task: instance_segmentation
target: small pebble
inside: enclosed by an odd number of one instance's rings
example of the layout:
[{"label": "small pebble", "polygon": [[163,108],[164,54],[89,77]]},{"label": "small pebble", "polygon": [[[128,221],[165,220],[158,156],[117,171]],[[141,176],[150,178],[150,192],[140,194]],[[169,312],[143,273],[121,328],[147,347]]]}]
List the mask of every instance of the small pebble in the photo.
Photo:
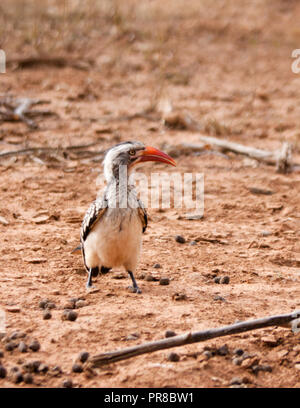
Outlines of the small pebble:
[{"label": "small pebble", "polygon": [[33,382],[33,378],[32,374],[28,373],[25,373],[23,377],[24,383],[28,384],[32,384]]},{"label": "small pebble", "polygon": [[44,299],[39,302],[39,306],[41,309],[45,309],[49,301],[48,299]]},{"label": "small pebble", "polygon": [[197,245],[197,242],[196,241],[192,241],[191,240],[190,245],[193,246]]},{"label": "small pebble", "polygon": [[81,364],[75,363],[72,367],[72,371],[75,373],[79,373],[83,372],[83,368]]},{"label": "small pebble", "polygon": [[62,319],[65,320],[74,321],[76,320],[78,316],[77,312],[76,312],[72,310],[65,310],[62,316]]},{"label": "small pebble", "polygon": [[34,340],[29,344],[29,348],[34,352],[35,352],[39,351],[40,347],[40,343],[36,340]]},{"label": "small pebble", "polygon": [[46,364],[40,364],[37,371],[40,373],[46,374],[48,372],[49,368]]},{"label": "small pebble", "polygon": [[179,235],[178,234],[175,238],[175,241],[179,243],[184,244],[186,242],[185,238]]},{"label": "small pebble", "polygon": [[80,353],[78,357],[78,360],[83,363],[87,361],[89,357],[89,353],[85,351],[84,351]]},{"label": "small pebble", "polygon": [[213,300],[216,301],[226,301],[224,297],[217,295],[215,296],[214,296]]},{"label": "small pebble", "polygon": [[170,281],[169,278],[160,278],[159,284],[165,286],[165,285],[169,285]]},{"label": "small pebble", "polygon": [[165,333],[165,337],[167,338],[176,336],[176,333],[175,332],[171,330],[167,330]]},{"label": "small pebble", "polygon": [[14,350],[17,346],[18,345],[14,342],[12,341],[10,342],[5,345],[5,349],[6,351],[10,351]]},{"label": "small pebble", "polygon": [[230,280],[229,276],[224,276],[220,279],[220,283],[223,284],[229,284]]},{"label": "small pebble", "polygon": [[75,307],[75,302],[68,301],[63,307],[64,309],[68,309],[68,310],[76,308]]},{"label": "small pebble", "polygon": [[150,274],[148,274],[145,276],[145,280],[149,282],[154,281],[158,280],[156,279],[155,278],[153,275]]},{"label": "small pebble", "polygon": [[52,315],[51,312],[46,310],[43,314],[43,318],[44,320],[48,320],[51,319]]},{"label": "small pebble", "polygon": [[203,354],[207,360],[211,358],[213,355],[209,350],[207,350],[203,352]]},{"label": "small pebble", "polygon": [[172,352],[168,355],[167,359],[170,361],[174,362],[178,362],[180,360],[180,356],[176,353]]},{"label": "small pebble", "polygon": [[230,382],[231,385],[237,385],[235,384],[239,385],[243,383],[242,379],[238,377],[233,377]]},{"label": "small pebble", "polygon": [[7,374],[7,371],[4,366],[0,365],[0,378],[5,378]]},{"label": "small pebble", "polygon": [[215,283],[219,284],[220,282],[221,277],[216,277],[213,279],[214,283]]},{"label": "small pebble", "polygon": [[68,379],[64,381],[63,380],[62,387],[65,388],[72,388],[73,386],[72,380]]},{"label": "small pebble", "polygon": [[23,377],[22,373],[21,373],[18,371],[17,371],[13,373],[11,378],[14,383],[17,384],[23,381]]},{"label": "small pebble", "polygon": [[81,299],[77,301],[75,305],[76,308],[81,308],[88,305],[87,304],[83,299],[82,301]]},{"label": "small pebble", "polygon": [[272,367],[269,365],[254,365],[253,367],[252,365],[252,370],[254,374],[256,374],[260,371],[268,372],[272,372]]},{"label": "small pebble", "polygon": [[14,340],[19,338],[23,338],[26,337],[26,333],[21,332],[17,331],[16,331],[12,333],[9,337],[10,340]]},{"label": "small pebble", "polygon": [[238,356],[242,356],[244,354],[244,350],[240,348],[238,348],[234,350],[233,353],[234,354]]},{"label": "small pebble", "polygon": [[183,293],[176,293],[171,297],[176,301],[186,300],[187,298],[187,296]]},{"label": "small pebble", "polygon": [[157,269],[161,268],[161,265],[158,263],[157,263],[153,265],[153,268]]},{"label": "small pebble", "polygon": [[228,347],[226,344],[217,349],[217,354],[222,356],[226,356],[229,352]]},{"label": "small pebble", "polygon": [[23,353],[27,352],[28,348],[25,342],[22,341],[19,343],[18,350]]},{"label": "small pebble", "polygon": [[234,365],[240,366],[242,364],[243,360],[243,358],[241,357],[234,357],[232,361]]},{"label": "small pebble", "polygon": [[0,358],[4,357],[4,352],[2,351],[0,351]]},{"label": "small pebble", "polygon": [[55,303],[51,302],[47,303],[45,308],[48,309],[55,309],[56,307]]}]

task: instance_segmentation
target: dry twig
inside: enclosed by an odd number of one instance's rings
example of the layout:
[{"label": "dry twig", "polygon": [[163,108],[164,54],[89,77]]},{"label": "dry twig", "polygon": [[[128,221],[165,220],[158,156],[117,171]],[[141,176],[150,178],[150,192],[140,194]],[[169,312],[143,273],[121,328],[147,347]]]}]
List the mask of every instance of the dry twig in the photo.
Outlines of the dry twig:
[{"label": "dry twig", "polygon": [[156,351],[204,341],[218,337],[221,337],[272,326],[280,326],[287,327],[291,326],[294,333],[298,333],[300,330],[297,325],[300,323],[300,311],[294,311],[293,313],[270,316],[250,321],[241,322],[221,327],[192,333],[188,333],[156,341],[150,342],[135,346],[115,351],[102,353],[94,356],[89,360],[89,364],[96,367],[131,358],[139,355]]}]

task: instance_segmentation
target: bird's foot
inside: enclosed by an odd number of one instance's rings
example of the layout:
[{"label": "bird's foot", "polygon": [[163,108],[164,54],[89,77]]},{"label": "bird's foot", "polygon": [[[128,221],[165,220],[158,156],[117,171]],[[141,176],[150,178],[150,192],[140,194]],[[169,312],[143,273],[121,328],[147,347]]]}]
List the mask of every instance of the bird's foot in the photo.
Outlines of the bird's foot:
[{"label": "bird's foot", "polygon": [[140,294],[142,293],[141,289],[137,286],[138,287],[130,286],[128,288],[131,293],[135,293]]}]

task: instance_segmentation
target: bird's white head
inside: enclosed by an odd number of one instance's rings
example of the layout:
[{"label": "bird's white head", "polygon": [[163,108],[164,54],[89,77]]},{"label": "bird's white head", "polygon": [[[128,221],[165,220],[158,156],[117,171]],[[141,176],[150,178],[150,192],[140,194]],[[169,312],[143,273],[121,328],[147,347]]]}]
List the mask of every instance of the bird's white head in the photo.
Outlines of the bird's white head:
[{"label": "bird's white head", "polygon": [[130,171],[136,164],[148,161],[157,161],[176,166],[175,161],[168,155],[153,147],[147,146],[140,142],[136,141],[129,141],[120,143],[108,150],[105,156],[103,164],[104,168],[104,175],[107,181],[118,178],[120,166],[127,166],[127,173],[129,174]]}]

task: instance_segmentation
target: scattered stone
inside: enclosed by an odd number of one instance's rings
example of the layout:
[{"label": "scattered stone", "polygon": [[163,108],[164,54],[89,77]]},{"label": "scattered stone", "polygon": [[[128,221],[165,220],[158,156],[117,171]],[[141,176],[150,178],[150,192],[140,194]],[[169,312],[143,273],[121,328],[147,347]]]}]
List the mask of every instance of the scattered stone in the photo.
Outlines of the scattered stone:
[{"label": "scattered stone", "polygon": [[221,284],[229,284],[230,280],[229,276],[223,276],[222,278],[221,276],[220,283]]},{"label": "scattered stone", "polygon": [[4,225],[9,225],[9,222],[2,216],[0,216],[0,223]]},{"label": "scattered stone", "polygon": [[220,282],[221,277],[216,277],[213,279],[214,283],[219,284]]},{"label": "scattered stone", "polygon": [[230,385],[239,385],[243,383],[243,380],[241,378],[237,377],[233,377],[230,382]]},{"label": "scattered stone", "polygon": [[165,337],[167,338],[176,336],[176,333],[175,332],[171,330],[167,330],[165,333]]},{"label": "scattered stone", "polygon": [[271,235],[272,233],[269,231],[262,231],[261,234],[262,236],[266,237]]},{"label": "scattered stone", "polygon": [[234,357],[232,361],[234,365],[240,366],[241,365],[243,361],[243,357]]},{"label": "scattered stone", "polygon": [[240,348],[236,348],[238,349],[234,349],[233,354],[237,355],[238,356],[242,356],[244,354],[244,350]]},{"label": "scattered stone", "polygon": [[268,372],[272,372],[272,367],[269,365],[253,365],[251,368],[253,373],[256,374],[260,371]]},{"label": "scattered stone", "polygon": [[214,296],[213,300],[216,301],[224,301],[225,303],[226,299],[224,297],[217,295],[215,296]]},{"label": "scattered stone", "polygon": [[160,280],[156,277],[150,274],[148,274],[145,276],[145,280],[149,282],[153,281],[157,281]]},{"label": "scattered stone", "polygon": [[177,242],[183,244],[186,242],[185,238],[179,235],[176,235],[175,240]]},{"label": "scattered stone", "polygon": [[227,344],[224,344],[224,345],[217,349],[217,354],[221,356],[226,356],[229,352]]},{"label": "scattered stone", "polygon": [[167,359],[170,361],[174,362],[178,362],[180,360],[180,356],[176,353],[174,352],[172,352],[168,354]]},{"label": "scattered stone", "polygon": [[77,302],[69,301],[63,306],[63,309],[68,309],[66,310],[74,309],[75,307],[75,303]]},{"label": "scattered stone", "polygon": [[158,263],[157,263],[153,265],[153,268],[157,269],[161,268],[161,265]]},{"label": "scattered stone", "polygon": [[7,374],[7,371],[4,366],[0,365],[0,378],[5,378]]},{"label": "scattered stone", "polygon": [[21,308],[17,306],[8,306],[7,308],[6,306],[6,311],[8,312],[15,313],[19,313],[21,310]]},{"label": "scattered stone", "polygon": [[81,308],[87,306],[87,302],[86,302],[83,300],[80,299],[76,302],[75,307],[76,308]]},{"label": "scattered stone", "polygon": [[11,380],[16,384],[17,384],[23,381],[23,376],[21,372],[17,371],[13,372],[11,376]]},{"label": "scattered stone", "polygon": [[63,320],[75,321],[77,319],[78,315],[78,313],[72,310],[66,310],[68,309],[64,310],[62,317],[62,321]]},{"label": "scattered stone", "polygon": [[22,341],[19,343],[18,350],[23,353],[27,352],[28,348],[25,342]]},{"label": "scattered stone", "polygon": [[39,365],[38,370],[37,368],[38,373],[46,374],[47,373],[49,369],[48,365],[42,363],[42,364]]},{"label": "scattered stone", "polygon": [[29,348],[34,352],[35,352],[39,351],[40,347],[40,343],[36,340],[34,340],[29,344]]},{"label": "scattered stone", "polygon": [[253,187],[249,187],[248,190],[253,194],[268,195],[272,195],[273,193],[273,191],[265,189]]},{"label": "scattered stone", "polygon": [[279,344],[279,340],[277,339],[273,336],[264,336],[266,337],[262,337],[261,340],[263,344],[269,347],[275,347]]},{"label": "scattered stone", "polygon": [[208,350],[205,350],[203,353],[204,357],[208,360],[209,359],[213,356],[212,352]]},{"label": "scattered stone", "polygon": [[175,293],[172,297],[173,300],[177,301],[186,300],[187,298],[187,296],[183,293]]},{"label": "scattered stone", "polygon": [[66,379],[68,380],[64,380],[62,384],[62,387],[65,388],[72,388],[73,386],[72,380],[70,379]]},{"label": "scattered stone", "polygon": [[29,384],[33,384],[33,378],[32,374],[28,373],[25,373],[23,376],[24,383]]},{"label": "scattered stone", "polygon": [[192,241],[191,240],[190,245],[193,246],[197,245],[197,242],[196,241]]},{"label": "scattered stone", "polygon": [[124,273],[116,273],[112,275],[112,278],[115,279],[122,280],[120,279],[125,279],[126,277]]},{"label": "scattered stone", "polygon": [[55,309],[56,307],[55,303],[53,302],[48,302],[46,305],[46,309]]},{"label": "scattered stone", "polygon": [[43,319],[46,320],[47,320],[51,319],[52,315],[51,312],[46,310],[47,311],[44,311],[43,315]]},{"label": "scattered stone", "polygon": [[18,344],[12,341],[8,342],[5,346],[5,350],[8,351],[13,351],[18,345]]},{"label": "scattered stone", "polygon": [[78,360],[83,363],[84,363],[88,360],[89,356],[89,353],[85,351],[84,351],[80,353],[78,357]]},{"label": "scattered stone", "polygon": [[39,306],[41,309],[45,309],[49,301],[48,299],[44,299],[39,302]]},{"label": "scattered stone", "polygon": [[72,367],[72,371],[75,373],[79,373],[83,372],[83,368],[81,364],[75,363]]},{"label": "scattered stone", "polygon": [[19,338],[23,338],[26,337],[26,333],[17,331],[16,331],[12,333],[9,337],[10,340],[14,340]]},{"label": "scattered stone", "polygon": [[164,286],[169,285],[170,281],[169,278],[160,278],[159,284]]},{"label": "scattered stone", "polygon": [[125,340],[129,341],[132,340],[137,340],[140,336],[140,334],[138,333],[133,333],[129,335],[128,335]]},{"label": "scattered stone", "polygon": [[0,351],[0,358],[3,358],[4,356],[4,352],[2,351]]}]

